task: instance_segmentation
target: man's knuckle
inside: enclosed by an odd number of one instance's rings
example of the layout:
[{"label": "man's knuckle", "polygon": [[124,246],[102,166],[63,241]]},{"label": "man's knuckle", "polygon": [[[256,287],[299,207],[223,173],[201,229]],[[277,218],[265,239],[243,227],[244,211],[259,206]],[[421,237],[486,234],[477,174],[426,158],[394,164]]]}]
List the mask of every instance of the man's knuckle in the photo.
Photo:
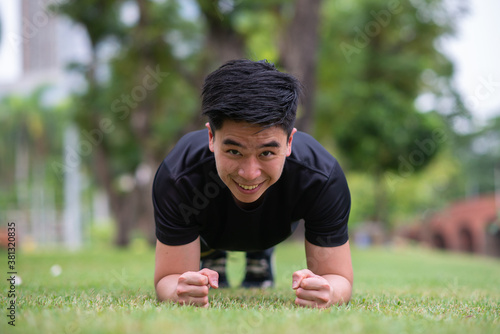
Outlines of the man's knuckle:
[{"label": "man's knuckle", "polygon": [[318,296],[320,297],[318,298],[321,303],[328,303],[329,301],[329,297],[324,295],[320,295],[322,296]]},{"label": "man's knuckle", "polygon": [[176,289],[176,293],[181,296],[186,294],[187,290],[185,286],[183,285],[178,285]]}]

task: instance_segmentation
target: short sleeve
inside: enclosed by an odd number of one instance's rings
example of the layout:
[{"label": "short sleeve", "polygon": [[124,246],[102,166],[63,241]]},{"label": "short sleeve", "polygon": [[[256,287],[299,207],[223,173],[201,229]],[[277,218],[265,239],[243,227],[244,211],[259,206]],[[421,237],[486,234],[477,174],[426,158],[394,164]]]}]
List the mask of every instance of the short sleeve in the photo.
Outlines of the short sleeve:
[{"label": "short sleeve", "polygon": [[345,244],[348,240],[348,222],[351,204],[350,192],[348,186],[345,176],[340,166],[336,163],[329,176],[326,180],[324,186],[308,211],[305,218],[305,236],[306,240],[315,245],[325,247],[333,247]]},{"label": "short sleeve", "polygon": [[152,196],[156,229],[156,236],[159,241],[168,245],[183,245],[193,241],[199,236],[199,227],[193,223],[191,218],[196,212],[196,208],[192,207],[186,199],[188,196],[181,190],[187,188],[182,185],[183,179],[177,180],[173,178],[165,162],[162,162],[157,172],[153,183]]}]

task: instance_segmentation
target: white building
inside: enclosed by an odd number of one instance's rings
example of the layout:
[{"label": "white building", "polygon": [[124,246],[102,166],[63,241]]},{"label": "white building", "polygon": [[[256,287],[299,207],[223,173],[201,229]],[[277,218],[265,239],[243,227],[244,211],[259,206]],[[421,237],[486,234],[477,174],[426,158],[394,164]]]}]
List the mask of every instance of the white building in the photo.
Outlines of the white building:
[{"label": "white building", "polygon": [[[43,102],[49,105],[56,104],[76,90],[85,88],[85,82],[79,73],[67,71],[67,65],[73,62],[88,63],[90,59],[90,44],[85,30],[64,17],[57,16],[47,7],[51,4],[57,4],[64,0],[0,0],[0,97],[11,94],[27,95],[41,85],[49,84],[50,88],[44,93]],[[68,248],[79,248],[82,243],[82,222],[91,217],[82,217],[80,193],[82,187],[81,174],[78,168],[64,174],[64,213],[58,212],[54,204],[54,191],[45,187],[43,181],[44,172],[37,172],[37,169],[16,167],[16,184],[26,185],[22,187],[16,187],[16,191],[23,193],[18,198],[17,210],[6,209],[9,221],[14,221],[24,239],[23,245],[53,245],[63,241]],[[27,150],[21,150],[15,142],[16,166],[32,164],[32,159],[28,155]],[[65,145],[78,145],[78,131],[73,127],[67,130]]]},{"label": "white building", "polygon": [[0,0],[0,94],[17,93],[28,93],[42,84],[48,83],[54,85],[54,91],[50,94],[56,100],[65,96],[71,91],[83,87],[84,81],[77,73],[72,74],[65,70],[68,64],[72,62],[87,63],[90,58],[90,44],[84,29],[73,23],[66,18],[56,15],[48,9],[48,4],[59,4],[64,0]]}]

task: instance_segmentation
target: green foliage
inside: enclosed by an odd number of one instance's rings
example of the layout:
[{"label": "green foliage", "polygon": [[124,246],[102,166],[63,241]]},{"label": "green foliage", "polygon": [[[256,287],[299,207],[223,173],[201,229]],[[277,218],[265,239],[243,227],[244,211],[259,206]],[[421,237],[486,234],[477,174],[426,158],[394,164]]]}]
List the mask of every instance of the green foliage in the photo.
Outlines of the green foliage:
[{"label": "green foliage", "polygon": [[68,16],[74,21],[80,23],[86,27],[91,42],[94,47],[104,38],[111,36],[118,36],[123,34],[124,30],[124,26],[120,19],[119,14],[120,6],[126,1],[122,0],[84,0],[86,1],[67,2],[63,2],[51,7],[55,12],[62,13]]},{"label": "green foliage", "polygon": [[[353,1],[326,1],[322,2],[317,75],[316,110],[314,134],[338,158],[348,175],[353,197],[352,223],[373,218],[383,207],[377,200],[387,203],[387,213],[377,215],[390,221],[411,220],[411,216],[463,194],[466,181],[476,177],[479,191],[491,191],[493,184],[488,176],[498,158],[496,145],[486,152],[476,149],[487,138],[497,138],[498,122],[477,134],[459,137],[458,146],[450,146],[455,139],[451,125],[457,117],[466,117],[466,112],[450,82],[454,67],[439,50],[439,39],[452,34],[461,9],[451,11],[442,0],[408,1],[359,0]],[[80,72],[87,80],[86,90],[73,96],[62,108],[45,108],[39,91],[27,99],[12,97],[1,103],[0,114],[6,140],[0,147],[0,154],[7,163],[0,166],[2,176],[0,203],[15,203],[14,166],[16,154],[11,143],[20,141],[30,149],[30,160],[63,163],[63,130],[73,119],[79,126],[81,140],[90,145],[91,154],[80,154],[85,164],[83,169],[92,183],[107,189],[109,197],[116,195],[120,177],[133,175],[144,162],[154,169],[180,136],[189,131],[202,127],[203,121],[199,115],[200,91],[204,76],[221,63],[212,50],[214,41],[219,38],[218,48],[231,37],[243,43],[242,48],[247,57],[256,60],[265,58],[279,66],[282,39],[294,14],[294,0],[184,1],[110,1],[83,0],[58,3],[54,10],[80,24],[87,30],[92,44],[93,60],[88,64],[71,64],[70,70]],[[425,114],[416,108],[415,100],[424,94],[448,104],[438,103]],[[97,151],[106,159],[111,186],[106,188],[96,167]],[[45,187],[54,185],[59,203],[61,196],[60,179],[47,171]],[[126,5],[138,9],[137,21],[126,23],[121,16]],[[460,178],[460,165],[453,158],[456,151],[464,157],[467,177]],[[430,141],[434,147],[423,150],[421,145]],[[194,13],[187,13],[186,6],[194,7]],[[386,195],[378,190],[387,186]]]},{"label": "green foliage", "polygon": [[495,187],[500,188],[500,116],[490,120],[482,126],[476,126],[474,131],[461,135],[457,135],[454,144],[454,149],[461,158],[463,173],[461,177],[463,185],[469,195],[475,195],[483,193],[491,193],[495,191]]},{"label": "green foliage", "polygon": [[[0,165],[0,205],[4,209],[1,214],[7,214],[9,210],[27,210],[30,200],[30,194],[34,191],[34,186],[51,189],[55,198],[55,204],[60,207],[62,200],[62,185],[58,177],[49,166],[52,161],[60,160],[63,149],[63,142],[64,132],[69,123],[68,106],[67,100],[56,105],[52,105],[46,102],[52,88],[43,85],[28,95],[11,95],[0,99],[0,121],[2,125],[2,140],[0,144],[0,154],[2,161]],[[8,217],[2,217],[3,221],[7,221]]]},{"label": "green foliage", "polygon": [[[405,224],[412,224],[445,207],[451,199],[460,198],[465,192],[462,178],[462,168],[460,159],[454,155],[452,150],[448,148],[438,153],[425,170],[402,174],[395,172],[388,171],[383,174],[382,181],[387,190],[386,202],[389,208],[388,219],[391,223],[391,227],[398,227]],[[376,210],[376,180],[369,174],[361,172],[349,172],[347,176],[351,192],[352,202],[353,203],[350,216],[350,226],[355,228],[358,223],[365,222]]]},{"label": "green foliage", "polygon": [[[130,2],[136,6],[140,16],[138,22],[127,26],[120,19],[120,11],[125,3],[112,1],[99,3],[91,0],[67,3],[59,7],[60,12],[83,24],[88,31],[93,42],[96,61],[88,67],[77,66],[87,78],[88,88],[82,95],[76,97],[77,112],[75,117],[83,133],[94,133],[94,138],[99,138],[93,149],[103,149],[111,164],[111,174],[115,177],[126,174],[133,174],[141,162],[147,161],[155,165],[163,158],[171,143],[175,141],[194,118],[199,107],[198,90],[193,88],[183,71],[193,65],[192,53],[197,50],[201,33],[194,22],[182,18],[178,2],[173,1],[140,3]],[[110,58],[99,59],[99,49],[110,46],[115,48]],[[181,44],[187,52],[181,67],[175,57]],[[95,24],[95,10],[99,10],[103,23]]]},{"label": "green foliage", "polygon": [[[451,63],[433,47],[438,39],[452,30],[452,19],[445,15],[439,24],[421,14],[437,15],[446,14],[439,1],[423,3],[392,2],[365,0],[350,4],[326,1],[323,20],[322,38],[324,42],[321,50],[318,101],[318,115],[317,132],[320,137],[334,136],[338,147],[347,161],[349,169],[379,174],[385,171],[397,170],[400,165],[400,156],[407,156],[416,148],[415,141],[432,137],[432,132],[437,129],[448,130],[439,113],[443,111],[424,113],[417,111],[414,104],[417,97],[428,89],[420,78],[423,72],[431,69],[437,76],[448,78],[452,75]],[[424,161],[414,168],[424,168],[438,151],[437,147]]]},{"label": "green foliage", "polygon": [[[45,252],[35,254],[19,253],[19,271],[23,282],[17,289],[16,330],[32,333],[157,333],[168,329],[168,333],[289,333],[309,331],[326,332],[333,330],[340,333],[393,333],[425,331],[435,333],[494,333],[498,329],[500,293],[500,274],[498,260],[437,252],[414,248],[353,250],[353,264],[355,272],[354,296],[349,305],[322,310],[295,307],[291,280],[292,273],[305,266],[303,244],[287,243],[279,245],[276,251],[277,287],[270,290],[248,290],[237,288],[210,290],[211,306],[207,310],[158,302],[154,294],[152,278],[154,262],[153,249],[124,251],[98,248],[78,253]],[[232,280],[238,284],[243,263],[242,253],[231,253],[229,267]],[[11,329],[5,319],[0,324],[0,331],[9,333]],[[50,273],[54,265],[59,265],[63,271],[57,277]],[[10,300],[2,293],[0,300],[4,306]]]},{"label": "green foliage", "polygon": [[[440,39],[453,33],[456,16],[444,7],[444,2],[440,0],[418,1],[401,1],[361,0],[352,2],[325,1],[322,19],[317,100],[317,120],[314,132],[320,140],[329,140],[332,136],[335,143],[335,150],[348,174],[352,172],[367,173],[372,181],[364,185],[360,193],[354,193],[361,188],[354,184],[353,197],[361,209],[353,208],[353,219],[382,221],[389,227],[397,217],[401,217],[401,209],[406,207],[407,213],[422,210],[422,199],[406,202],[401,200],[409,196],[396,192],[404,196],[393,202],[394,184],[404,183],[416,186],[418,172],[427,169],[444,148],[450,147],[452,140],[451,122],[456,118],[466,115],[460,100],[451,84],[452,64],[437,48]],[[424,112],[417,109],[415,102],[422,94],[433,97],[436,101],[447,100],[449,107],[437,103],[432,110]],[[438,192],[426,192],[418,194],[427,198],[423,202],[432,202],[439,198]],[[369,193],[373,198],[365,198]]]},{"label": "green foliage", "polygon": [[413,175],[405,177],[398,176],[388,171],[384,176],[384,180],[388,186],[388,194],[389,204],[391,208],[391,220],[395,226],[414,222],[428,217],[426,216],[445,207],[451,199],[461,198],[464,193],[463,186],[459,181],[461,177],[461,168],[459,159],[448,149],[442,151],[430,162],[425,171],[417,172]]}]

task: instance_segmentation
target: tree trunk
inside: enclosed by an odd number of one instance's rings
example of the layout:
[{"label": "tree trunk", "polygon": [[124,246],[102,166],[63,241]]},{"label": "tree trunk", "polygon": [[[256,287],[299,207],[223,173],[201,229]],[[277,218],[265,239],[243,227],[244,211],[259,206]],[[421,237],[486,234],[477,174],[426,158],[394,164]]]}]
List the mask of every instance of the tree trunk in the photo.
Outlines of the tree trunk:
[{"label": "tree trunk", "polygon": [[390,229],[390,225],[388,216],[387,193],[387,189],[385,179],[382,172],[376,171],[374,174],[375,178],[374,183],[374,199],[375,205],[372,220],[380,224],[383,228],[386,234]]},{"label": "tree trunk", "polygon": [[317,53],[319,37],[318,29],[319,25],[319,13],[322,0],[296,0],[295,5],[295,13],[288,27],[285,31],[285,35],[280,46],[280,61],[288,72],[298,78],[301,82],[304,88],[304,92],[302,100],[302,115],[299,115],[296,126],[300,131],[310,132],[312,129],[312,124],[314,116],[314,104],[316,85],[316,73]]},{"label": "tree trunk", "polygon": [[223,14],[218,7],[218,1],[212,1],[198,0],[198,4],[207,24],[207,41],[206,39],[207,50],[209,54],[208,66],[211,67],[211,63],[215,62],[221,65],[229,60],[242,58],[245,54],[244,49],[245,43],[242,35],[237,32],[232,25],[227,14]]},{"label": "tree trunk", "polygon": [[106,152],[104,142],[103,144],[96,146],[94,157],[94,165],[96,177],[99,183],[104,189],[109,199],[110,207],[117,229],[117,233],[115,237],[115,245],[122,247],[127,246],[129,242],[128,233],[130,229],[130,224],[125,222],[123,218],[128,218],[123,214],[126,207],[123,203],[122,197],[113,186],[113,178],[111,174],[109,156],[110,155]]}]

